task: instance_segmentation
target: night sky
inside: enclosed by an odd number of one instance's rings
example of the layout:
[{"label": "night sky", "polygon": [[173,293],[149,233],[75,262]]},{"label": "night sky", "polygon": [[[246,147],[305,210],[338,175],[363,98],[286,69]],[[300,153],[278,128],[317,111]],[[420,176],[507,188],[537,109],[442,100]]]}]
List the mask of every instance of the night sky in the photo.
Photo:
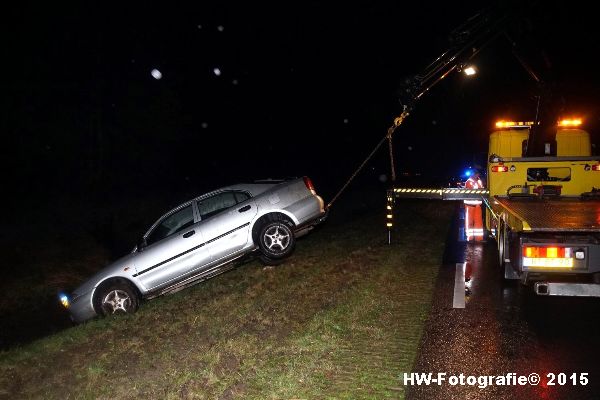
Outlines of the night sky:
[{"label": "night sky", "polygon": [[[394,116],[400,111],[399,97],[406,79],[417,73],[446,48],[448,33],[482,8],[482,2],[446,2],[438,5],[428,2],[360,2],[338,5],[306,1],[269,3],[194,2],[189,4],[112,2],[64,6],[57,3],[8,9],[5,14],[9,22],[3,60],[8,69],[3,85],[5,102],[2,125],[13,197],[64,194],[181,191],[199,194],[220,186],[252,179],[310,175],[322,193],[330,197],[385,133]],[[501,39],[488,46],[474,61],[480,73],[469,81],[459,74],[451,76],[427,95],[395,137],[398,170],[450,176],[473,161],[473,156],[486,151],[488,131],[497,118],[534,119],[536,86],[513,57],[507,40]],[[590,129],[600,126],[597,67],[598,33],[593,11],[575,2],[541,2],[516,30],[523,54],[546,77],[547,121],[557,117],[553,113],[583,115]],[[360,179],[366,182],[388,173],[386,148],[381,151]],[[160,80],[151,74],[154,69],[160,71]]]}]

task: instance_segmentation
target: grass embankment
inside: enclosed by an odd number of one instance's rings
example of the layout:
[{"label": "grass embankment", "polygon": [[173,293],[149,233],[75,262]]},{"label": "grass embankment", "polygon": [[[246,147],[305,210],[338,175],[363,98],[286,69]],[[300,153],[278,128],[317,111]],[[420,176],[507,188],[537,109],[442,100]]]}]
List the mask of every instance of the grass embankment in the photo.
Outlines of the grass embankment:
[{"label": "grass embankment", "polygon": [[[247,263],[230,272],[181,292],[145,303],[135,315],[118,318],[99,319],[0,354],[0,398],[253,398],[257,399],[284,398],[402,398],[404,393],[399,380],[400,374],[411,370],[428,310],[453,206],[439,203],[407,203],[400,212],[394,244],[390,247],[385,244],[382,214],[351,209],[349,214],[336,214],[320,229],[299,242],[295,256],[277,268],[264,268],[256,262]],[[343,222],[340,215],[355,215]]]}]

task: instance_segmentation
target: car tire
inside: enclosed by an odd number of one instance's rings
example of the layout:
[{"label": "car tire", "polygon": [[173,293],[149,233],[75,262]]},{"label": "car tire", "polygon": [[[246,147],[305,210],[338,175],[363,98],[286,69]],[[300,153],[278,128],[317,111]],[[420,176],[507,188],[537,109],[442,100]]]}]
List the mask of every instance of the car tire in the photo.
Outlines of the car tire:
[{"label": "car tire", "polygon": [[129,284],[124,282],[115,282],[106,285],[100,288],[97,295],[96,300],[97,309],[101,315],[106,316],[118,314],[130,314],[136,312],[139,306],[139,297],[136,290]]},{"label": "car tire", "polygon": [[261,254],[259,257],[260,262],[265,266],[277,266],[283,264],[285,261],[285,259],[274,259]]},{"label": "car tire", "polygon": [[289,222],[281,219],[268,222],[263,225],[260,230],[258,240],[258,245],[263,257],[268,261],[274,262],[290,256],[294,250],[295,244],[295,236]]}]

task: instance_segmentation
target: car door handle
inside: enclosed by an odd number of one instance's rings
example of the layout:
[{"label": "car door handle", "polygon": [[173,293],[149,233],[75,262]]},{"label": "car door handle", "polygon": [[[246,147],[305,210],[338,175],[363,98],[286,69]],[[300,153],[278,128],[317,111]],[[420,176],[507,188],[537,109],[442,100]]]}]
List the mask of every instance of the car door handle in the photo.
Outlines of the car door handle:
[{"label": "car door handle", "polygon": [[188,232],[187,232],[184,234],[183,235],[184,238],[188,238],[195,234],[195,231],[193,230]]},{"label": "car door handle", "polygon": [[238,208],[238,212],[243,213],[241,212],[245,212],[251,209],[251,206],[249,205],[247,205],[243,207],[239,209]]}]

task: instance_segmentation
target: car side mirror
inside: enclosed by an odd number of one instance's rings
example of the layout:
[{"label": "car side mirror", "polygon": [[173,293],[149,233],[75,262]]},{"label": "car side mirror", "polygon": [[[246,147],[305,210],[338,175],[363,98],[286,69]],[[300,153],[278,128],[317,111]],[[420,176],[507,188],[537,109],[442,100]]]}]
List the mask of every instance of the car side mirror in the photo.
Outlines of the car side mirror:
[{"label": "car side mirror", "polygon": [[137,245],[137,250],[138,252],[143,251],[144,248],[147,247],[147,243],[145,238],[143,237],[139,239]]}]

